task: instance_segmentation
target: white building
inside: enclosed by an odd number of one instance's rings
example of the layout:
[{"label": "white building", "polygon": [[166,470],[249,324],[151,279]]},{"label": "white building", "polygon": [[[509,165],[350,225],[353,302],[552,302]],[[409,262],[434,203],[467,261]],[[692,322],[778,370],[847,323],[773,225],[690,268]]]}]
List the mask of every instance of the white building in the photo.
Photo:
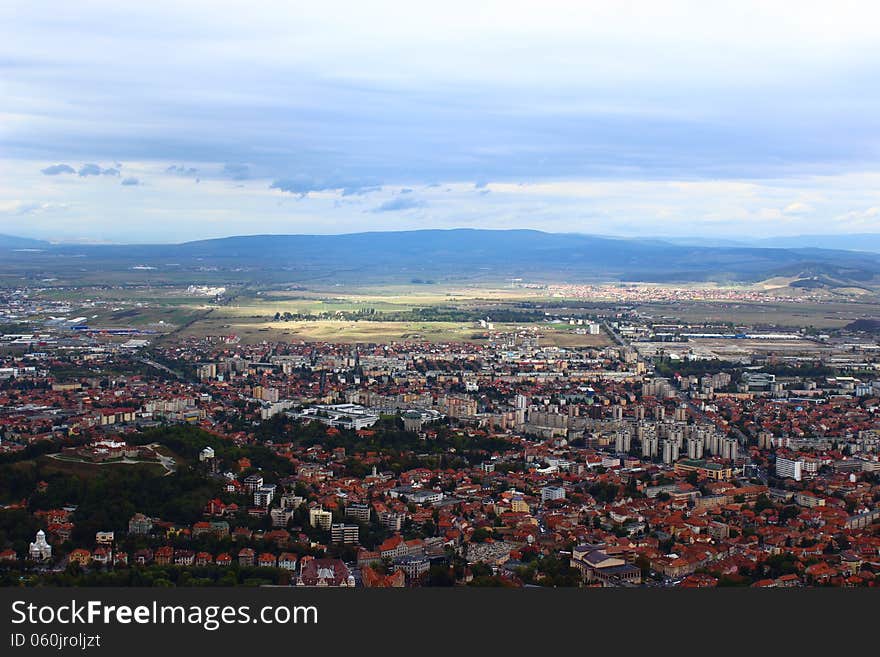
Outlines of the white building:
[{"label": "white building", "polygon": [[547,501],[560,499],[564,499],[566,495],[564,487],[558,486],[546,486],[541,489],[541,495],[542,503],[546,503]]},{"label": "white building", "polygon": [[371,426],[379,420],[379,415],[362,406],[355,404],[338,404],[334,405],[318,405],[306,408],[297,413],[293,412],[288,413],[293,417],[302,420],[316,420],[333,427],[358,430]]},{"label": "white building", "polygon": [[255,506],[264,508],[270,506],[275,495],[276,485],[272,484],[260,486],[253,494],[254,504]]},{"label": "white building", "polygon": [[704,446],[703,439],[700,437],[687,438],[687,446],[688,458],[694,460],[702,459]]},{"label": "white building", "polygon": [[52,548],[45,539],[45,534],[41,529],[36,533],[35,541],[29,544],[29,549],[28,553],[31,560],[38,561],[47,561],[51,559],[52,555]]},{"label": "white building", "polygon": [[358,544],[359,540],[359,526],[355,524],[333,523],[331,526],[331,542],[336,543],[354,545]]},{"label": "white building", "polygon": [[797,460],[780,457],[776,461],[776,476],[784,478],[791,478],[797,481],[801,481],[802,477],[802,471],[803,463],[801,460]]},{"label": "white building", "polygon": [[675,462],[679,459],[679,446],[677,440],[662,440],[663,450],[663,462],[666,464],[671,464]]},{"label": "white building", "polygon": [[311,526],[317,528],[327,531],[329,531],[331,527],[333,518],[331,512],[326,511],[321,508],[314,508],[309,510],[309,521]]},{"label": "white building", "polygon": [[735,460],[738,456],[738,441],[734,438],[726,438],[722,440],[721,451],[721,456],[726,459]]},{"label": "white building", "polygon": [[345,508],[345,518],[352,518],[359,522],[366,524],[370,522],[371,508],[368,504],[353,503]]}]

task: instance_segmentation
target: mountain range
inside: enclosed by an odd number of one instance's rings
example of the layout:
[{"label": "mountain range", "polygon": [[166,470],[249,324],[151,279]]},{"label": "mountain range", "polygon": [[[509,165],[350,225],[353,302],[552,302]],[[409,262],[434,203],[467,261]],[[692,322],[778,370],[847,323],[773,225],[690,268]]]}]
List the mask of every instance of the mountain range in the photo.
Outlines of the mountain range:
[{"label": "mountain range", "polygon": [[393,282],[432,280],[440,281],[513,278],[577,281],[619,280],[664,282],[735,281],[751,282],[778,276],[791,277],[830,287],[865,286],[880,282],[880,253],[799,245],[706,245],[655,238],[628,239],[571,233],[567,234],[527,230],[456,229],[358,233],[334,235],[253,235],[195,241],[176,244],[106,245],[58,244],[0,235],[0,271],[53,276],[60,272],[129,272],[134,269],[161,278],[163,272],[224,271],[229,279],[256,280],[328,279]]}]

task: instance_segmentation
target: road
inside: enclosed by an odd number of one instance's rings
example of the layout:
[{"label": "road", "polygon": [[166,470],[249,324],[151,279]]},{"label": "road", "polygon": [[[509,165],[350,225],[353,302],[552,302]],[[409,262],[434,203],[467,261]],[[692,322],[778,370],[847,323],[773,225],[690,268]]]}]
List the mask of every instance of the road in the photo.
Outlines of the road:
[{"label": "road", "polygon": [[139,361],[140,362],[158,369],[165,371],[179,379],[185,379],[185,376],[181,373],[174,370],[166,366],[151,359],[147,358],[140,358]]},{"label": "road", "polygon": [[[690,398],[686,392],[679,387],[673,386],[677,397],[680,401],[686,404],[693,415],[705,422],[716,426],[715,421],[704,413],[694,401]],[[630,347],[630,342],[612,328],[606,320],[603,322],[605,329],[615,342],[619,345],[625,347]],[[731,433],[736,437],[741,447],[746,448],[749,442],[748,438],[738,427],[730,426]],[[643,357],[653,370],[653,357],[645,355]],[[746,452],[743,454],[748,464],[749,458]]]}]

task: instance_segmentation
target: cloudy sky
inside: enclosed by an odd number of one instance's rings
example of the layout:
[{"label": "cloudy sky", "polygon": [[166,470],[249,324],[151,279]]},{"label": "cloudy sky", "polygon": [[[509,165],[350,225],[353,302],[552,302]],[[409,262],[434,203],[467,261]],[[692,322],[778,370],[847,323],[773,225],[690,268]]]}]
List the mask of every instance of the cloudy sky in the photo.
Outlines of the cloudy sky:
[{"label": "cloudy sky", "polygon": [[437,227],[518,227],[615,235],[732,237],[880,231],[880,38],[880,10],[874,2],[776,2],[534,1],[354,2],[153,0],[139,3],[93,1],[73,3],[7,0],[0,5],[0,233],[64,240],[162,242],[252,233],[328,233]]}]

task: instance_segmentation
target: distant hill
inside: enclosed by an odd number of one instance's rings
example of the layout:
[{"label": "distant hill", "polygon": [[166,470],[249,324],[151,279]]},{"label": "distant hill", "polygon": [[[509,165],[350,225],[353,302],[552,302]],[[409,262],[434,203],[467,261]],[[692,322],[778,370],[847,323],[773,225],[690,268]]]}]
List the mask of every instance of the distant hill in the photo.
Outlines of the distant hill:
[{"label": "distant hill", "polygon": [[880,234],[872,233],[863,233],[861,234],[808,235],[768,238],[750,242],[749,246],[788,248],[815,248],[848,250],[880,253]]},{"label": "distant hill", "polygon": [[41,240],[26,238],[3,234],[0,234],[0,249],[18,249],[37,248],[41,249],[51,247],[50,243]]},{"label": "distant hill", "polygon": [[880,256],[825,249],[768,248],[674,244],[659,239],[627,239],[577,234],[560,234],[529,230],[495,230],[459,229],[361,233],[342,235],[297,235],[236,237],[185,243],[175,248],[175,252],[216,262],[229,261],[261,262],[266,267],[295,263],[333,267],[348,266],[371,271],[416,270],[423,274],[477,273],[484,271],[508,276],[545,274],[566,275],[573,279],[596,277],[616,279],[663,281],[700,281],[759,280],[780,271],[802,271],[834,274],[836,278],[866,281],[880,274]]},{"label": "distant hill", "polygon": [[758,281],[776,276],[831,277],[837,285],[866,285],[880,280],[880,258],[878,254],[830,249],[692,245],[653,239],[628,239],[524,230],[455,229],[357,233],[338,235],[255,235],[196,241],[173,245],[48,245],[45,254],[19,253],[9,265],[49,273],[66,266],[79,271],[129,271],[135,266],[152,268],[150,276],[160,276],[173,264],[177,271],[222,271],[231,280],[317,280],[406,282],[422,278],[438,281],[499,279],[520,277],[536,280],[594,281],[599,280],[635,280],[661,282],[716,281]]}]

